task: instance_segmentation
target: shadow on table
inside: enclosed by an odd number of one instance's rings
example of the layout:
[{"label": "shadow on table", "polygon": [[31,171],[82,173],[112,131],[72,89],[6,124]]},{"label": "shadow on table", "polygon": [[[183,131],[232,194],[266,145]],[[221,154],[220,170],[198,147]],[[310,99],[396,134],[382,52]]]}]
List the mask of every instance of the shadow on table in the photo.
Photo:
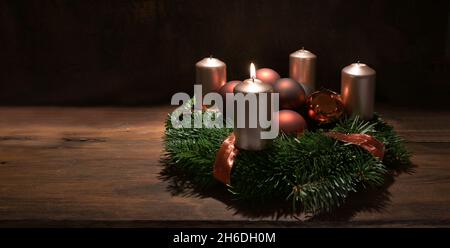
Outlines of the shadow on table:
[{"label": "shadow on table", "polygon": [[[173,166],[167,164],[160,174],[160,179],[168,183],[168,190],[172,195],[189,197],[206,198],[212,198],[222,202],[228,206],[228,209],[234,210],[236,215],[240,215],[250,219],[263,218],[271,218],[276,220],[282,218],[291,217],[299,220],[303,213],[300,209],[294,212],[289,201],[282,200],[275,202],[260,204],[251,204],[234,199],[232,194],[228,191],[224,185],[217,183],[207,188],[201,188],[191,183],[188,176],[182,173]],[[391,172],[386,175],[385,182],[383,186],[376,188],[366,189],[349,195],[345,203],[331,212],[327,213],[323,213],[312,216],[305,215],[307,221],[345,221],[350,219],[360,212],[382,212],[390,203],[390,199],[391,195],[388,189],[395,182],[395,178],[402,173],[413,174],[416,166],[401,168]]]}]

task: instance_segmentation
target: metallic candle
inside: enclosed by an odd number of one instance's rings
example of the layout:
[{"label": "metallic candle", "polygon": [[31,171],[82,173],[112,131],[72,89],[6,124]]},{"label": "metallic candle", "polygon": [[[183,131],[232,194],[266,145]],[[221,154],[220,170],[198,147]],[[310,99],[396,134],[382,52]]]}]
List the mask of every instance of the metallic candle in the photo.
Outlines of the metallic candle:
[{"label": "metallic candle", "polygon": [[357,62],[359,63],[354,63],[342,69],[341,74],[341,95],[345,110],[348,115],[353,116],[359,115],[363,120],[368,120],[373,118],[374,106],[375,84],[376,71],[365,64]]},{"label": "metallic candle", "polygon": [[209,58],[205,58],[196,63],[196,84],[202,84],[202,91],[203,95],[207,94],[207,93],[216,91],[222,86],[226,83],[226,64],[220,60],[211,56]]},{"label": "metallic candle", "polygon": [[[250,67],[250,72],[251,78],[239,83],[234,89],[234,93],[243,93],[244,95],[251,94],[255,94],[257,106],[255,107],[257,119],[257,126],[252,128],[250,126],[250,116],[254,113],[250,113],[250,102],[245,100],[245,106],[238,106],[236,101],[234,107],[234,133],[236,137],[236,147],[246,150],[251,150],[256,151],[265,149],[271,144],[272,140],[268,139],[261,139],[261,131],[267,130],[261,127],[259,120],[260,116],[259,113],[261,106],[260,93],[267,93],[267,117],[271,118],[272,114],[271,94],[274,90],[270,84],[267,84],[256,78],[256,74],[253,62]],[[245,108],[245,127],[241,128],[237,128],[237,118],[238,108]]]},{"label": "metallic candle", "polygon": [[302,84],[307,96],[311,95],[315,90],[316,64],[317,56],[309,51],[303,48],[299,50],[290,54],[289,61],[289,74],[292,79]]}]

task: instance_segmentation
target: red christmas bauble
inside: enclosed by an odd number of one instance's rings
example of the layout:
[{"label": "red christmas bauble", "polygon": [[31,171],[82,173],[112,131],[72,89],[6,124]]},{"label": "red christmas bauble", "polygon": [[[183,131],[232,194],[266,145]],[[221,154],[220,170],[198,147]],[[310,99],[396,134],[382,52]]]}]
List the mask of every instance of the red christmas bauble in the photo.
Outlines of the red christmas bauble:
[{"label": "red christmas bauble", "polygon": [[280,77],[280,76],[277,72],[272,69],[268,68],[261,68],[256,71],[256,78],[259,79],[265,83],[270,84],[274,84]]},{"label": "red christmas bauble", "polygon": [[307,124],[305,120],[301,115],[294,111],[288,110],[283,110],[279,111],[279,126],[280,130],[287,134],[296,135],[302,134],[307,127]]},{"label": "red christmas bauble", "polygon": [[304,90],[302,86],[297,82],[292,79],[288,78],[284,78],[277,80],[273,86],[275,93],[279,93],[280,109],[289,109],[294,110],[298,108],[306,102],[306,95]]},{"label": "red christmas bauble", "polygon": [[235,86],[242,82],[238,80],[234,80],[226,83],[218,90],[218,93],[222,96],[223,102],[223,113],[226,114],[226,94],[229,93],[233,93],[234,91]]},{"label": "red christmas bauble", "polygon": [[236,85],[242,82],[238,80],[234,80],[226,83],[218,90],[218,92],[222,97],[224,99],[224,103],[225,105],[226,93],[233,93],[233,91]]},{"label": "red christmas bauble", "polygon": [[320,91],[315,91],[308,99],[308,116],[315,121],[320,124],[324,124],[331,123],[337,121],[341,117],[344,112],[344,107],[340,96],[336,93],[329,90],[324,90]]}]

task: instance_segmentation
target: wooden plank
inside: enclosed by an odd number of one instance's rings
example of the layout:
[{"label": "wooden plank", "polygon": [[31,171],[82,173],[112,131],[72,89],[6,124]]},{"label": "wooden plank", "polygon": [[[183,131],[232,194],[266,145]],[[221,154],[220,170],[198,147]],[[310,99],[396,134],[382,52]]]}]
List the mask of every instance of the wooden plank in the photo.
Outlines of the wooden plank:
[{"label": "wooden plank", "polygon": [[161,179],[162,166],[159,160],[162,152],[163,120],[172,107],[163,106],[144,108],[58,108],[44,107],[14,108],[0,107],[0,226],[181,226],[194,224],[200,226],[298,226],[430,226],[450,226],[450,146],[448,131],[450,120],[448,113],[433,114],[414,111],[384,110],[386,120],[396,126],[401,134],[407,137],[409,149],[414,153],[413,162],[417,166],[412,174],[401,174],[385,188],[373,191],[369,194],[353,196],[345,206],[332,214],[309,219],[305,216],[291,217],[270,208],[255,209],[235,204],[222,189],[193,196],[177,194],[172,181]]},{"label": "wooden plank", "polygon": [[384,106],[380,108],[380,112],[385,119],[391,124],[394,125],[398,133],[402,136],[409,142],[450,142],[450,110],[444,110],[412,109],[401,107],[392,107]]}]

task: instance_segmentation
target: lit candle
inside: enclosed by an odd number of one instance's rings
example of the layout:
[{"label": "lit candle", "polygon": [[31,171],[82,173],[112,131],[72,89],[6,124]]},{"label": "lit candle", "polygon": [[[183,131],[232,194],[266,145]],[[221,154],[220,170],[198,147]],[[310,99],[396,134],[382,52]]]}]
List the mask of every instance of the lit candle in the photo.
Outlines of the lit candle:
[{"label": "lit candle", "polygon": [[303,86],[307,96],[311,94],[315,91],[316,63],[317,56],[311,52],[303,48],[299,50],[290,54],[289,61],[289,74],[292,79],[298,82]]},{"label": "lit candle", "polygon": [[[272,85],[263,83],[262,81],[256,78],[256,72],[254,64],[251,62],[250,71],[250,78],[238,84],[234,89],[234,94],[241,93],[245,96],[249,94],[255,94],[256,106],[251,107],[252,102],[245,102],[243,106],[239,106],[235,101],[234,120],[235,125],[234,127],[234,131],[236,138],[236,147],[246,150],[262,150],[268,147],[272,141],[271,139],[261,139],[261,132],[270,129],[261,127],[259,119],[262,118],[260,114],[260,109],[263,107],[261,103],[262,93],[266,94],[267,104],[267,113],[265,118],[271,119],[273,111],[270,92],[271,94],[273,91]],[[238,108],[245,108],[245,127],[238,127],[237,122]],[[256,127],[250,127],[250,118],[253,118],[256,117]],[[241,115],[240,118],[244,118]]]},{"label": "lit candle", "polygon": [[211,56],[203,59],[196,63],[196,84],[202,84],[202,94],[204,95],[210,92],[215,92],[222,86],[226,83],[226,64],[220,60]]},{"label": "lit candle", "polygon": [[341,95],[345,110],[348,115],[353,117],[358,116],[366,121],[373,118],[374,106],[375,84],[376,71],[365,64],[357,62],[359,63],[354,63],[342,69],[341,74]]}]

